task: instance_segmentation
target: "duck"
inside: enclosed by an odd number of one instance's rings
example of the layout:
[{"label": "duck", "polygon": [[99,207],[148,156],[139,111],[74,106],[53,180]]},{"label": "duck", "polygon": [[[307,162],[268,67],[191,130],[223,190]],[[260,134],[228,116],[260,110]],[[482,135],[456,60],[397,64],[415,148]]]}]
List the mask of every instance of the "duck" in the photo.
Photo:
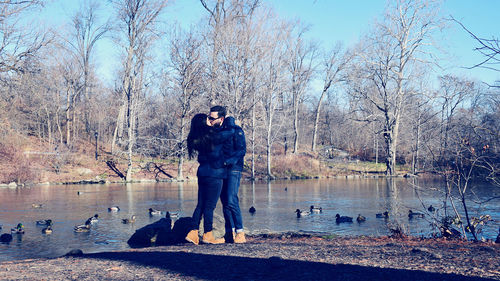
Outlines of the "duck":
[{"label": "duck", "polygon": [[249,214],[250,212],[253,216],[256,212],[256,210],[254,206],[251,206],[249,209]]},{"label": "duck", "polygon": [[353,218],[348,216],[341,216],[338,214],[336,214],[336,223],[342,223],[349,222],[353,222]]},{"label": "duck", "polygon": [[386,211],[382,213],[378,213],[376,214],[376,218],[386,218],[386,220],[389,216],[389,212],[387,211]]},{"label": "duck", "polygon": [[447,227],[441,226],[439,229],[443,237],[451,239],[457,239],[461,237],[461,232],[460,232],[452,227]]},{"label": "duck", "polygon": [[0,242],[4,243],[8,243],[12,241],[13,239],[12,235],[8,233],[3,233],[5,234],[0,235]]},{"label": "duck", "polygon": [[409,219],[418,218],[423,218],[426,216],[422,213],[416,212],[414,212],[411,210],[410,209],[408,215]]},{"label": "duck", "polygon": [[88,220],[89,220],[91,224],[99,222],[98,221],[98,216],[99,218],[98,214],[95,214],[95,215],[89,218]]},{"label": "duck", "polygon": [[356,219],[358,223],[363,222],[367,221],[366,220],[366,217],[365,217],[360,214],[359,213],[357,218],[358,219]]},{"label": "duck", "polygon": [[11,233],[18,234],[23,234],[25,233],[24,226],[22,223],[18,223],[18,225],[16,227],[11,229]]},{"label": "duck", "polygon": [[164,217],[169,218],[178,218],[179,216],[179,212],[166,212],[166,216]]},{"label": "duck", "polygon": [[42,233],[45,234],[52,234],[52,227],[53,226],[49,225],[47,227],[42,229]]},{"label": "duck", "polygon": [[51,219],[47,219],[45,220],[40,220],[36,221],[36,225],[44,226],[48,226],[53,224],[53,223]]},{"label": "duck", "polygon": [[312,205],[310,207],[310,212],[313,213],[317,214],[322,213],[322,207],[316,207]]},{"label": "duck", "polygon": [[474,225],[470,225],[465,226],[465,231],[468,233],[470,233],[474,231],[475,229]]},{"label": "duck", "polygon": [[427,210],[432,213],[435,212],[436,209],[431,205],[430,205]]},{"label": "duck", "polygon": [[85,192],[80,191],[77,191],[77,195],[80,195],[84,193]]},{"label": "duck", "polygon": [[43,204],[33,203],[32,206],[32,208],[42,208],[43,206]]},{"label": "duck", "polygon": [[301,217],[310,215],[312,213],[309,211],[301,211],[300,209],[296,209],[296,211],[295,211],[297,214],[297,218],[301,218]]},{"label": "duck", "polygon": [[122,223],[125,224],[134,223],[136,220],[136,216],[134,215],[132,215],[130,219],[128,218],[126,218],[122,219]]},{"label": "duck", "polygon": [[150,216],[154,216],[161,215],[162,213],[162,211],[151,208],[149,208],[149,214]]},{"label": "duck", "polygon": [[91,227],[90,219],[89,219],[85,222],[86,223],[82,225],[78,225],[74,227],[74,231],[79,233],[82,232],[89,232]]},{"label": "duck", "polygon": [[113,207],[109,207],[108,210],[110,212],[116,212],[120,211],[120,210],[119,206],[111,206]]}]

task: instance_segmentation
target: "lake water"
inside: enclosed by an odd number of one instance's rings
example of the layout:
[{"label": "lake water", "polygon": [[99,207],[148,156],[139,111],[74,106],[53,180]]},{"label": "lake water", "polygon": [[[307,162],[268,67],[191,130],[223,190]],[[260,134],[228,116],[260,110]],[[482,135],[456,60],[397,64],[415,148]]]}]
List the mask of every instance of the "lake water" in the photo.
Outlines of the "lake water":
[{"label": "lake water", "polygon": [[[13,235],[14,239],[8,244],[0,244],[0,261],[42,257],[55,257],[63,255],[72,249],[82,249],[85,253],[125,249],[129,248],[126,242],[135,230],[159,219],[150,217],[147,210],[153,208],[165,211],[180,212],[182,216],[190,216],[196,204],[197,188],[196,183],[157,183],[151,184],[62,185],[15,188],[0,188],[0,225],[4,225],[0,233],[8,233],[19,221],[25,225],[25,235]],[[268,183],[242,183],[239,193],[245,228],[248,233],[299,231],[331,234],[344,236],[361,235],[377,236],[389,234],[387,224],[399,223],[412,235],[429,236],[436,231],[430,226],[431,216],[428,212],[425,219],[408,220],[408,209],[424,212],[430,203],[437,208],[443,205],[439,182],[423,181],[416,183],[425,190],[414,188],[413,181],[402,179],[388,181],[384,179],[331,179],[327,180],[280,181]],[[488,214],[493,218],[483,229],[482,237],[494,240],[498,232],[500,216],[499,200],[495,199],[482,204],[470,204],[471,215]],[[500,195],[498,187],[479,185],[474,188],[474,200],[482,201]],[[74,233],[73,228],[95,214],[99,214],[99,222],[87,233]],[[334,217],[337,213],[354,217],[361,214],[367,217],[367,221],[360,224],[356,222],[337,224]],[[299,209],[306,210],[311,205],[322,207],[323,213],[297,218],[294,210]],[[41,234],[42,227],[37,226],[35,222],[43,219],[52,219],[54,223],[52,235]],[[392,214],[389,220],[375,218],[375,214],[387,210]],[[133,224],[122,224],[121,219],[137,215],[137,221]],[[118,204],[121,210],[115,213],[108,212],[107,208]],[[221,221],[222,213],[219,202],[215,216]],[[248,211],[254,205],[257,211],[253,216]],[[32,208],[33,203],[43,204],[43,208]]]}]

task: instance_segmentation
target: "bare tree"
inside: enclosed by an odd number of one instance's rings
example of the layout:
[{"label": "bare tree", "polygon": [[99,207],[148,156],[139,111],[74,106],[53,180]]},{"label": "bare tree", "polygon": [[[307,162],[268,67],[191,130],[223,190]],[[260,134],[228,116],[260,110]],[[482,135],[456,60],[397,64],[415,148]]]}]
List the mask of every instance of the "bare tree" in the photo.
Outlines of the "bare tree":
[{"label": "bare tree", "polygon": [[189,119],[192,115],[193,111],[199,103],[199,99],[203,97],[201,77],[203,75],[204,67],[201,56],[201,49],[203,41],[197,37],[193,31],[188,32],[178,31],[174,31],[170,44],[170,62],[173,69],[174,81],[173,90],[177,99],[178,108],[176,113],[178,122],[178,133],[176,137],[177,144],[178,164],[178,171],[177,178],[182,180],[183,174],[183,167],[185,152],[185,141],[187,129],[189,123]]},{"label": "bare tree", "polygon": [[283,113],[283,104],[281,101],[286,89],[286,80],[285,73],[287,65],[287,51],[284,43],[289,35],[289,31],[285,22],[280,23],[282,24],[277,24],[273,33],[269,34],[274,40],[269,39],[268,43],[265,47],[266,52],[261,71],[263,74],[262,101],[264,128],[264,133],[266,157],[266,173],[268,178],[274,178],[271,169],[273,144],[279,136],[283,123],[279,121],[277,114]]},{"label": "bare tree", "polygon": [[38,31],[37,29],[23,25],[20,21],[25,12],[41,7],[45,1],[39,0],[27,0],[25,1],[0,1],[0,74],[7,72],[22,72],[27,70],[23,68],[23,62],[32,57],[43,47],[50,43],[52,38],[49,32]]},{"label": "bare tree", "polygon": [[386,14],[386,22],[379,24],[371,37],[366,38],[363,46],[358,49],[358,54],[360,58],[358,72],[353,75],[365,80],[363,88],[359,87],[357,91],[353,91],[356,98],[367,101],[373,105],[383,117],[384,121],[383,130],[385,144],[387,175],[395,175],[395,171],[398,137],[401,122],[408,96],[413,95],[411,84],[414,74],[413,69],[422,63],[430,65],[426,57],[426,46],[431,43],[432,34],[440,25],[440,20],[437,14],[438,8],[434,0],[397,0]]},{"label": "bare tree", "polygon": [[217,79],[217,83],[219,91],[219,102],[227,105],[231,113],[237,120],[244,121],[249,119],[250,112],[255,104],[252,100],[252,96],[255,91],[258,75],[256,72],[256,68],[262,57],[262,51],[257,47],[263,35],[259,34],[262,29],[261,17],[254,17],[254,9],[245,9],[243,3],[235,3],[239,6],[229,8],[233,8],[231,19],[227,19],[224,26],[221,28],[222,33],[219,38],[221,43],[218,60],[220,64]]},{"label": "bare tree", "polygon": [[337,44],[328,54],[324,56],[323,67],[320,71],[323,75],[323,88],[316,107],[315,113],[315,117],[313,127],[313,133],[311,150],[314,152],[316,149],[317,136],[318,132],[318,127],[321,110],[322,103],[325,96],[332,86],[341,81],[342,77],[341,78],[342,73],[341,73],[348,64],[351,56],[347,53],[342,54],[342,48],[340,44]]},{"label": "bare tree", "polygon": [[448,155],[450,134],[456,126],[458,126],[454,119],[457,112],[464,104],[466,100],[472,97],[474,86],[473,82],[453,76],[448,75],[440,77],[440,88],[438,97],[441,107],[440,113],[441,117],[440,135],[440,149],[438,162],[442,164],[446,163]]},{"label": "bare tree", "polygon": [[209,69],[208,73],[209,87],[209,101],[211,105],[221,101],[218,77],[220,65],[221,63],[219,57],[221,51],[225,44],[223,36],[229,25],[235,27],[234,22],[243,19],[247,16],[252,15],[255,9],[259,6],[260,0],[232,0],[228,1],[224,0],[213,0],[217,2],[211,6],[208,4],[206,0],[199,0],[203,6],[209,13],[209,24],[211,28],[207,41],[210,47]]},{"label": "bare tree", "polygon": [[129,182],[132,178],[132,165],[133,149],[136,144],[137,132],[137,124],[139,101],[141,95],[144,70],[148,52],[156,36],[155,28],[159,14],[163,11],[167,4],[167,0],[146,1],[144,0],[116,0],[114,2],[122,25],[122,29],[125,33],[126,48],[126,57],[123,65],[122,94],[123,101],[117,121],[117,128],[115,131],[115,137],[119,131],[123,130],[123,124],[127,124],[127,133],[128,137],[127,150],[128,165],[126,179]]},{"label": "bare tree", "polygon": [[93,85],[94,76],[92,74],[92,58],[97,42],[102,39],[111,28],[110,22],[100,23],[97,14],[99,7],[98,3],[94,0],[85,0],[80,10],[75,13],[71,19],[72,29],[70,36],[63,38],[65,42],[65,46],[78,64],[81,74],[81,86],[76,94],[81,97],[83,109],[85,129],[88,139],[92,136],[91,132],[90,115],[90,98],[89,94]]},{"label": "bare tree", "polygon": [[299,131],[299,110],[304,100],[304,96],[314,73],[314,67],[313,63],[316,57],[317,48],[315,44],[305,41],[304,36],[307,29],[297,25],[297,33],[289,37],[288,45],[289,57],[288,70],[290,74],[290,91],[292,100],[293,142],[293,153],[298,153]]},{"label": "bare tree", "polygon": [[[65,108],[66,136],[65,141],[68,146],[71,146],[72,142],[74,139],[76,132],[73,121],[76,120],[77,111],[75,110],[77,101],[80,97],[81,89],[82,88],[80,76],[81,72],[79,72],[77,64],[73,57],[63,58],[57,68],[62,77],[63,81],[60,86],[64,89],[65,95],[65,102],[66,100]],[[73,137],[71,136],[73,131]]]},{"label": "bare tree", "polygon": [[[493,37],[489,39],[478,36],[471,31],[467,28],[459,21],[452,17],[451,19],[462,27],[479,45],[474,50],[480,53],[484,58],[481,62],[469,67],[470,69],[479,67],[488,69],[500,72],[500,66],[499,68],[500,60],[500,43],[499,38]],[[500,87],[500,85],[488,85],[494,87]],[[500,81],[496,81],[496,83],[500,83]]]}]

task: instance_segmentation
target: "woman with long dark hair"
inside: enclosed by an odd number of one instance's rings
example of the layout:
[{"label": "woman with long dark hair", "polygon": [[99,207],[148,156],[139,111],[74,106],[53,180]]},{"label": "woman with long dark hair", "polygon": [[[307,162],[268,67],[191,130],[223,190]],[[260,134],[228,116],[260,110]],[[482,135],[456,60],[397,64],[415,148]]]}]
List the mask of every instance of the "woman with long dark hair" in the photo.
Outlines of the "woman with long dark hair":
[{"label": "woman with long dark hair", "polygon": [[212,232],[213,226],[213,213],[222,190],[223,180],[227,175],[226,169],[224,165],[223,142],[229,139],[235,131],[231,128],[227,129],[215,128],[210,127],[208,121],[206,114],[196,114],[191,121],[191,126],[187,141],[187,145],[189,157],[192,158],[197,154],[199,165],[197,172],[198,182],[198,202],[192,217],[193,221],[192,229],[186,237],[186,240],[195,244],[199,244],[199,235],[198,231],[202,216],[204,220],[204,233],[202,237],[202,242],[213,244],[224,243],[224,239],[215,239]]}]

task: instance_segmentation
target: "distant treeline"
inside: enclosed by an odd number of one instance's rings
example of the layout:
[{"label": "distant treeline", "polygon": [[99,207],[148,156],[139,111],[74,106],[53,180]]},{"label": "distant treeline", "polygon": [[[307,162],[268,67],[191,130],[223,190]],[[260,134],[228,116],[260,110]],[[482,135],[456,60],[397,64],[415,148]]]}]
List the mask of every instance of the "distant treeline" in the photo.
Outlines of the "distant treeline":
[{"label": "distant treeline", "polygon": [[[500,96],[498,88],[452,74],[436,76],[437,64],[433,39],[442,35],[443,19],[434,5],[436,1],[390,1],[386,14],[359,43],[347,48],[339,44],[326,50],[307,38],[307,28],[299,22],[279,17],[260,0],[201,1],[207,16],[189,30],[165,25],[164,12],[169,9],[166,0],[111,0],[114,13],[107,18],[99,17],[98,1],[82,1],[81,9],[69,19],[66,29],[48,29],[19,24],[24,16],[35,11],[43,1],[32,0],[19,2],[2,1],[0,24],[0,144],[5,143],[10,134],[34,135],[54,146],[71,148],[79,140],[98,141],[114,155],[128,159],[127,180],[132,177],[133,160],[136,155],[179,159],[178,177],[182,177],[183,160],[186,156],[185,143],[191,117],[215,104],[225,105],[242,126],[247,138],[247,164],[253,175],[257,158],[267,162],[264,174],[272,176],[272,155],[317,151],[332,146],[360,159],[387,163],[387,174],[394,175],[396,163],[408,165],[414,174],[420,171],[441,171],[481,164],[483,173],[491,177],[498,170],[487,165],[499,163]],[[117,49],[123,54],[113,87],[106,87],[96,72],[96,47],[106,36],[113,37]]]}]

